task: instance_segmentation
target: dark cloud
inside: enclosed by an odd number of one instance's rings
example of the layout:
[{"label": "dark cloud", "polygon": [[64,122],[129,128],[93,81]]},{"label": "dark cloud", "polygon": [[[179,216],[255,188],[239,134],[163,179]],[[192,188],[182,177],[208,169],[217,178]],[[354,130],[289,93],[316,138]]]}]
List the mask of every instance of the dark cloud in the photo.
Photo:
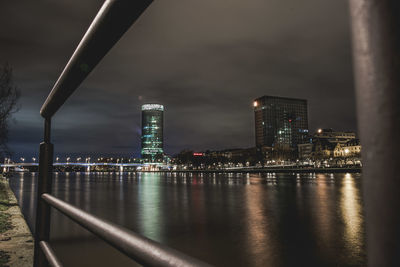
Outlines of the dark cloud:
[{"label": "dark cloud", "polygon": [[[252,100],[263,95],[308,98],[310,128],[331,127],[342,130],[356,130],[347,0],[278,0],[218,1],[172,0],[155,2],[104,59],[55,117],[53,139],[59,155],[79,153],[90,155],[109,154],[138,155],[140,147],[140,104],[156,101],[165,105],[165,145],[167,153],[174,153],[184,148],[211,149],[252,146],[254,142]],[[9,61],[14,68],[16,83],[22,89],[21,109],[15,116],[16,122],[12,125],[10,143],[16,155],[33,155],[37,152],[42,133],[42,121],[39,115],[41,105],[102,3],[98,0],[18,1],[5,0],[0,3],[0,61]]]}]

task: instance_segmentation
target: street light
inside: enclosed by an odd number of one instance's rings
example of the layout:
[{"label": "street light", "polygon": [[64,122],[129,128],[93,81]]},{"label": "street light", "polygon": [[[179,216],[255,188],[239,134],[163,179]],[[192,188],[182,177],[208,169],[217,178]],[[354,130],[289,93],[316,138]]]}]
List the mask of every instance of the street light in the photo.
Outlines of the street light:
[{"label": "street light", "polygon": [[36,162],[36,158],[34,157],[32,157],[33,162]]},{"label": "street light", "polygon": [[60,161],[59,160],[59,157],[56,157],[56,162]]},{"label": "street light", "polygon": [[66,159],[68,165],[70,158],[71,157],[68,157]]},{"label": "street light", "polygon": [[23,163],[25,160],[25,158],[21,157],[20,159]]}]

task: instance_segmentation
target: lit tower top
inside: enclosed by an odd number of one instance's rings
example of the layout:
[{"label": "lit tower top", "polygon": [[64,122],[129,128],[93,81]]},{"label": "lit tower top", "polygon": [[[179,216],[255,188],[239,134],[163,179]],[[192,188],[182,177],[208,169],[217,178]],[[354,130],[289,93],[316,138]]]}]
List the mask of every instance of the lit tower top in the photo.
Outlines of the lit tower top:
[{"label": "lit tower top", "polygon": [[142,111],[149,110],[164,111],[164,106],[159,104],[144,104],[146,105],[142,105]]},{"label": "lit tower top", "polygon": [[149,162],[161,162],[163,158],[163,118],[164,106],[159,104],[146,104],[142,106],[142,134],[141,141],[142,147],[141,152],[142,158]]}]

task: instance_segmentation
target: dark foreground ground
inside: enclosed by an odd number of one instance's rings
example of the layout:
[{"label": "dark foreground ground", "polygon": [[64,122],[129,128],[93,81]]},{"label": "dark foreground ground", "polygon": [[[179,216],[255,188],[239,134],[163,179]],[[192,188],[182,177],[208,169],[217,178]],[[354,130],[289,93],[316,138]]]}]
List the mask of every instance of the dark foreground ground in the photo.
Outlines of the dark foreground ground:
[{"label": "dark foreground ground", "polygon": [[0,175],[0,266],[4,266],[23,267],[32,266],[33,252],[33,238],[19,207],[14,195],[9,187],[7,180]]}]

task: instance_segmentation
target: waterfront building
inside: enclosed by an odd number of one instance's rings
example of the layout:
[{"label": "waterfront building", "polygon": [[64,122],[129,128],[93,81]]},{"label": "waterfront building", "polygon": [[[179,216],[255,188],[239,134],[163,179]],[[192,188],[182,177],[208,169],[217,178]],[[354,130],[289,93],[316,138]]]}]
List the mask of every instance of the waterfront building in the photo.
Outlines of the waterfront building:
[{"label": "waterfront building", "polygon": [[332,143],[325,139],[316,139],[316,141],[312,144],[314,145],[313,150],[313,158],[314,160],[327,159],[333,157],[334,151],[336,144],[334,143]]},{"label": "waterfront building", "polygon": [[[240,162],[244,163],[247,162],[251,162],[256,165],[257,160],[256,162],[257,151],[255,147],[250,147],[252,148],[246,148],[228,149],[220,151],[216,151],[212,152],[212,154],[216,154],[224,157],[228,159],[228,161],[234,162],[236,163]],[[263,149],[262,151],[266,154],[268,153]]]},{"label": "waterfront building", "polygon": [[353,132],[341,132],[335,131],[332,129],[318,129],[313,138],[314,141],[319,140],[325,140],[331,143],[337,144],[338,143],[344,144],[354,139],[356,139],[356,134]]},{"label": "waterfront building", "polygon": [[344,144],[338,142],[334,150],[334,157],[359,157],[361,153],[361,146],[359,140],[360,139],[353,139]]},{"label": "waterfront building", "polygon": [[307,100],[272,96],[264,96],[254,100],[255,126],[255,138],[257,148],[266,147],[271,147],[279,151],[292,151],[297,150],[297,145],[302,144],[307,142],[309,133],[308,128],[308,121]]},{"label": "waterfront building", "polygon": [[353,132],[339,132],[332,129],[318,129],[311,139],[312,143],[298,144],[298,155],[299,159],[303,159],[312,158],[316,160],[326,159],[336,157],[359,156],[359,152],[361,151],[361,147],[355,133]]},{"label": "waterfront building", "polygon": [[164,153],[163,148],[163,120],[164,106],[159,104],[146,104],[142,106],[142,127],[141,146],[142,144],[141,152],[142,158],[147,162],[162,162]]},{"label": "waterfront building", "polygon": [[305,143],[303,144],[298,144],[298,158],[301,159],[310,159],[312,158],[312,154],[314,145],[311,143]]},{"label": "waterfront building", "polygon": [[[258,162],[256,158],[256,150],[255,146],[250,148],[242,148],[219,150],[211,151],[209,150],[201,152],[197,151],[184,150],[175,156],[174,162],[178,164],[184,164],[188,166],[196,166],[194,167],[203,166],[208,166],[217,167],[223,165],[236,164],[234,165],[240,164],[244,165],[247,164],[252,165],[256,165]],[[267,156],[268,151],[262,150]]]}]

